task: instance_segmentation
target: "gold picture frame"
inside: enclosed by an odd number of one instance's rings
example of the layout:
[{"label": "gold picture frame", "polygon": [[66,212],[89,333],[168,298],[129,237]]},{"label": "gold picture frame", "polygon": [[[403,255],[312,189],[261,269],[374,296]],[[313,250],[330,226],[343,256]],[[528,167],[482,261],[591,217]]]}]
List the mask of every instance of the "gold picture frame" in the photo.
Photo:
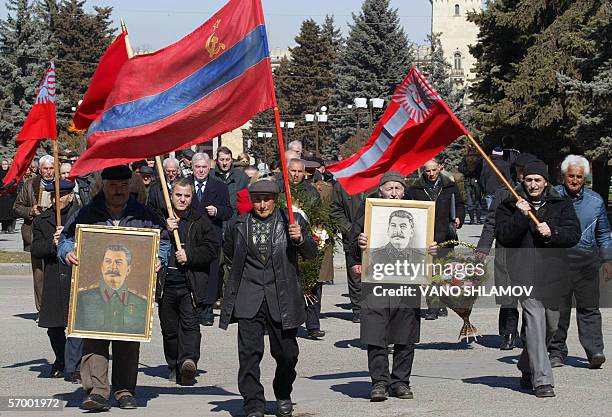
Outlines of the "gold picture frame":
[{"label": "gold picture frame", "polygon": [[[362,255],[362,282],[369,283],[402,284],[431,284],[432,272],[432,257],[427,254],[427,248],[434,242],[435,202],[426,201],[366,198],[364,232],[368,238],[368,244]],[[399,256],[395,259],[394,255],[401,253],[393,251],[393,245],[396,244],[389,235],[391,228],[391,217],[398,217],[391,215],[397,212],[408,212],[412,218],[412,223],[406,218],[407,227],[412,226],[410,238],[405,235],[403,240],[408,240],[408,247],[402,250],[406,257]],[[397,270],[404,272],[405,268],[392,268],[385,270],[384,264],[395,264],[397,260],[403,261],[405,259],[416,266],[423,262],[423,269],[409,269],[409,271],[419,271],[424,273],[407,275],[403,273],[395,274]],[[373,258],[385,261],[381,262],[373,262]],[[400,232],[398,239],[402,240]],[[392,269],[393,273],[387,273]]]},{"label": "gold picture frame", "polygon": [[80,264],[73,266],[68,322],[68,336],[86,338],[146,342],[150,342],[152,331],[152,318],[154,310],[156,278],[155,268],[159,249],[160,231],[156,229],[91,225],[79,224],[75,228],[75,252]]}]

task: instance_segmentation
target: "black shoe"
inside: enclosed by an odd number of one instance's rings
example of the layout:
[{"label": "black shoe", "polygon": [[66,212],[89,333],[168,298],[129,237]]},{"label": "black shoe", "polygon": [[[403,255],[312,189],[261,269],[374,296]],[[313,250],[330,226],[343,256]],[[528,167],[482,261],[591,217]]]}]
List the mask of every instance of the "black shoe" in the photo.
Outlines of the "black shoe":
[{"label": "black shoe", "polygon": [[554,368],[563,367],[564,365],[564,359],[558,356],[552,356],[549,358],[551,367]]},{"label": "black shoe", "polygon": [[413,399],[413,394],[410,388],[407,384],[403,383],[397,383],[392,386],[391,387],[389,394],[390,396],[402,399]]},{"label": "black shoe", "polygon": [[52,366],[51,370],[48,377],[51,378],[63,378],[64,365],[63,363],[55,362]]},{"label": "black shoe", "polygon": [[293,404],[290,398],[285,400],[277,400],[277,407],[276,416],[281,417],[290,417],[292,416],[293,408]]},{"label": "black shoe", "polygon": [[352,321],[354,323],[360,323],[360,311],[355,311],[353,312]]},{"label": "black shoe", "polygon": [[195,377],[197,370],[195,362],[191,359],[187,359],[181,364],[180,375],[180,381],[181,385],[191,385],[195,384]]},{"label": "black shoe", "polygon": [[71,382],[74,384],[81,384],[82,382],[80,371],[75,371],[74,373],[73,371],[71,378]]},{"label": "black shoe", "polygon": [[248,414],[247,413],[247,417],[264,417],[264,413],[259,411],[254,411],[256,412],[252,412]]},{"label": "black shoe", "polygon": [[448,315],[448,311],[446,307],[442,307],[438,309],[438,314],[437,312],[438,317],[447,317]]},{"label": "black shoe", "polygon": [[310,330],[309,329],[307,338],[313,340],[319,340],[325,336],[325,331],[319,330]]},{"label": "black shoe", "polygon": [[135,397],[131,395],[125,395],[118,400],[120,409],[135,409],[138,407],[137,404]]},{"label": "black shoe", "polygon": [[555,393],[553,387],[550,385],[542,385],[535,388],[535,396],[539,398],[554,397],[555,397]]},{"label": "black shoe", "polygon": [[371,402],[376,402],[385,401],[388,397],[388,392],[386,384],[383,382],[376,382],[373,386],[371,392]]},{"label": "black shoe", "polygon": [[213,326],[214,324],[214,318],[206,318],[201,320],[201,325],[204,326]]},{"label": "black shoe", "polygon": [[520,387],[525,390],[532,390],[533,388],[532,382],[532,378],[531,374],[529,374],[523,373],[520,380]]},{"label": "black shoe", "polygon": [[80,408],[88,411],[97,412],[107,411],[111,408],[110,404],[107,399],[106,399],[100,395],[96,394],[91,394],[86,397],[81,404]]},{"label": "black shoe", "polygon": [[431,308],[427,310],[427,311],[424,318],[426,320],[436,320],[438,317],[437,310],[435,309],[431,309]]},{"label": "black shoe", "polygon": [[592,355],[590,359],[589,360],[589,369],[599,369],[601,366],[606,360],[605,355],[602,353],[597,353],[593,355]]},{"label": "black shoe", "polygon": [[503,340],[499,348],[501,350],[511,350],[515,348],[516,346],[516,341],[518,337],[517,335],[509,334],[503,336]]}]

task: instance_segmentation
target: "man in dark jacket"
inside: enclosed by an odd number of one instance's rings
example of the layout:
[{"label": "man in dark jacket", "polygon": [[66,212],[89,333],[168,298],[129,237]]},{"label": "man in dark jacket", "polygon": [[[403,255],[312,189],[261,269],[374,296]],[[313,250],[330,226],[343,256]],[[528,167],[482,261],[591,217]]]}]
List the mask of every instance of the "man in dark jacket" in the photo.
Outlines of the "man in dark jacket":
[{"label": "man in dark jacket", "polygon": [[[420,297],[381,297],[376,294],[374,285],[363,283],[362,288],[362,305],[360,331],[361,342],[367,344],[369,373],[372,380],[371,401],[385,401],[389,395],[404,399],[414,398],[409,383],[414,358],[415,344],[419,342],[420,334]],[[355,274],[362,276],[362,250],[368,249],[368,238],[364,233],[365,205],[363,203],[351,230],[352,240],[349,265]],[[381,176],[377,197],[385,199],[403,199],[406,188],[404,176],[396,171],[390,171]],[[393,365],[391,374],[389,370],[388,346],[393,343]],[[385,259],[390,264],[400,260],[401,254],[396,250],[397,260]],[[411,239],[402,231],[403,239]]]},{"label": "man in dark jacket", "polygon": [[[517,300],[511,297],[497,297],[496,302],[501,305],[498,317],[498,328],[499,334],[503,339],[500,345],[500,350],[511,350],[517,346],[519,338],[518,325],[520,315],[518,309]],[[495,196],[487,215],[476,249],[477,254],[483,257],[488,255],[495,239],[495,233],[496,211],[498,206],[504,201],[511,197],[511,192],[502,186],[495,191]],[[496,252],[494,258],[494,273],[495,285],[500,286],[509,285],[509,280],[505,257],[505,253],[504,249],[496,250],[502,247],[499,241],[495,241]],[[527,153],[521,153],[515,161],[517,180],[522,183],[525,165],[529,162],[538,158],[535,155]]]},{"label": "man in dark jacket", "polygon": [[[489,210],[493,201],[496,190],[503,186],[502,180],[496,175],[488,164],[484,164],[482,169],[481,178],[481,182],[485,195],[485,200],[487,205],[487,209]],[[512,181],[511,170],[510,172],[511,164],[504,159],[504,153],[502,148],[497,147],[493,149],[491,156],[491,160],[498,169],[508,181]]]},{"label": "man in dark jacket", "polygon": [[274,182],[263,180],[255,183],[249,189],[254,207],[252,211],[231,220],[227,228],[224,245],[224,253],[231,270],[231,275],[226,287],[220,319],[220,328],[226,329],[231,321],[238,321],[238,340],[239,362],[238,384],[240,392],[244,399],[244,408],[248,417],[263,417],[265,409],[264,389],[260,381],[260,364],[264,348],[264,333],[267,328],[269,336],[271,353],[277,364],[273,385],[277,403],[277,416],[291,416],[293,408],[291,400],[292,385],[296,377],[295,369],[298,358],[297,329],[305,320],[304,294],[300,283],[297,263],[299,255],[308,260],[317,255],[317,245],[309,235],[307,224],[299,214],[295,215],[296,223],[289,224],[287,212],[276,207],[275,201],[280,191]]},{"label": "man in dark jacket", "polygon": [[[580,225],[571,201],[559,195],[548,183],[548,167],[541,161],[532,161],[525,166],[523,182],[515,189],[522,197],[518,202],[512,197],[501,203],[496,212],[495,236],[504,247],[506,252],[506,259],[511,285],[529,287],[532,291],[519,299],[523,310],[523,334],[525,345],[517,366],[522,371],[521,386],[526,389],[534,389],[536,397],[555,397],[552,370],[547,351],[547,345],[556,330],[559,316],[558,309],[561,300],[569,291],[567,252],[564,248],[570,248],[580,240]],[[535,213],[540,222],[537,226],[529,217],[530,211]]]},{"label": "man in dark jacket", "polygon": [[[169,249],[168,235],[162,220],[151,209],[140,204],[129,192],[129,186],[132,173],[126,165],[105,168],[102,172],[102,192],[97,194],[93,200],[68,221],[62,232],[58,248],[58,258],[67,265],[76,265],[80,262],[74,251],[74,241],[77,224],[90,224],[158,229],[161,231],[157,268],[166,263]],[[109,346],[112,342],[113,358],[112,383],[115,397],[121,408],[128,409],[136,408],[137,404],[134,396],[138,373],[139,343],[126,341],[93,339],[84,339],[81,372],[83,387],[87,394],[81,405],[83,409],[94,411],[102,411],[110,409],[109,399],[111,391],[108,381]]]},{"label": "man in dark jacket", "polygon": [[237,215],[237,210],[236,206],[237,200],[236,194],[241,190],[247,188],[249,183],[249,179],[242,169],[235,167],[234,168],[232,151],[228,148],[224,146],[217,149],[216,163],[214,171],[211,174],[212,177],[227,185],[229,194],[230,202],[233,212],[233,216]]},{"label": "man in dark jacket", "polygon": [[352,196],[348,194],[340,182],[335,182],[333,186],[330,217],[337,223],[342,234],[343,244],[347,274],[347,279],[349,295],[353,314],[352,320],[355,324],[360,322],[360,308],[361,286],[360,276],[354,273],[349,266],[349,261],[351,242],[351,231],[358,212],[366,198],[367,192],[363,192]]},{"label": "man in dark jacket", "polygon": [[[81,358],[82,344],[82,338],[69,338],[68,343],[65,334],[65,329],[67,325],[69,302],[70,298],[71,268],[58,261],[57,254],[57,245],[63,226],[57,226],[55,207],[56,202],[54,193],[55,185],[54,181],[46,186],[46,190],[52,193],[51,197],[52,207],[44,211],[33,220],[33,238],[31,248],[32,255],[43,260],[44,268],[44,281],[38,326],[46,328],[50,343],[56,357],[49,375],[52,379],[62,377],[63,371],[69,381],[80,379],[77,370]],[[74,183],[64,180],[60,180],[60,207],[62,224],[79,209],[73,190]]]},{"label": "man in dark jacket", "polygon": [[464,186],[466,197],[467,212],[470,220],[470,224],[482,224],[481,211],[482,188],[480,182],[481,173],[483,165],[483,160],[474,149],[470,148],[466,156],[465,155],[459,164],[458,169],[464,176]]},{"label": "man in dark jacket", "polygon": [[159,315],[163,338],[164,353],[170,370],[170,380],[179,382],[184,385],[194,384],[200,352],[201,336],[199,326],[200,319],[197,307],[205,298],[210,265],[217,257],[219,249],[219,237],[208,218],[190,209],[193,193],[193,183],[188,179],[182,178],[172,184],[171,201],[175,216],[166,220],[168,230],[171,234],[177,229],[182,245],[180,249],[176,247],[176,242],[172,239],[167,268],[161,270],[158,276],[156,295],[159,306]]},{"label": "man in dark jacket", "polygon": [[[208,216],[212,223],[218,235],[219,241],[222,241],[223,222],[228,220],[232,217],[233,212],[230,201],[228,188],[226,184],[209,175],[211,167],[210,157],[205,153],[196,153],[192,159],[192,163],[194,190],[194,196],[192,199],[192,209],[204,216]],[[207,295],[204,299],[200,314],[201,320],[201,324],[205,326],[210,326],[214,325],[213,305],[218,298],[220,283],[220,265],[219,258],[222,253],[219,253],[217,259],[214,260],[210,267],[210,273],[208,281]]]},{"label": "man in dark jacket", "polygon": [[[457,239],[456,229],[461,228],[465,217],[464,204],[459,190],[455,183],[441,174],[441,166],[438,160],[434,158],[423,165],[423,173],[415,183],[407,189],[405,199],[435,202],[434,240],[439,243]],[[448,316],[447,308],[441,306],[437,298],[428,296],[426,300],[429,308],[425,320],[434,320],[441,316]],[[446,248],[439,251],[439,257],[445,256],[453,248]]]}]

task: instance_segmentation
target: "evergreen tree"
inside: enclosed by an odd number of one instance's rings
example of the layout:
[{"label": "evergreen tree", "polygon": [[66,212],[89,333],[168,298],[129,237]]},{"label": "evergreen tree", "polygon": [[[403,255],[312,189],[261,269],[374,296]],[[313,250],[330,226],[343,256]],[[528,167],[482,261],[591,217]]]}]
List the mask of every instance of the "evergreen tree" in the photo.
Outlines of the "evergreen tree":
[{"label": "evergreen tree", "polygon": [[[431,46],[429,58],[420,68],[427,79],[453,112],[457,113],[463,110],[465,106],[465,102],[466,88],[455,84],[451,77],[451,64],[446,60],[440,39],[440,34],[435,33],[432,35],[428,35],[427,40]],[[461,160],[465,153],[465,138],[459,138],[448,146],[440,153],[439,158],[443,160],[447,169],[456,168]]]},{"label": "evergreen tree", "polygon": [[[367,125],[365,113],[360,116],[361,122],[357,127],[355,114],[347,109],[356,97],[375,98],[384,98],[387,103],[394,91],[409,71],[414,60],[413,51],[401,26],[396,8],[391,10],[388,0],[364,0],[360,14],[353,14],[353,23],[349,25],[349,36],[336,68],[338,79],[334,101],[333,112],[338,114],[334,119],[334,136],[337,143],[343,143]],[[380,112],[375,112],[374,119],[380,117]]]},{"label": "evergreen tree", "polygon": [[37,90],[45,70],[49,64],[51,56],[48,46],[49,34],[44,23],[33,4],[27,0],[9,0],[5,3],[9,14],[6,19],[0,22],[0,95],[2,106],[0,110],[0,143],[13,152],[15,148],[14,140],[34,102]]}]

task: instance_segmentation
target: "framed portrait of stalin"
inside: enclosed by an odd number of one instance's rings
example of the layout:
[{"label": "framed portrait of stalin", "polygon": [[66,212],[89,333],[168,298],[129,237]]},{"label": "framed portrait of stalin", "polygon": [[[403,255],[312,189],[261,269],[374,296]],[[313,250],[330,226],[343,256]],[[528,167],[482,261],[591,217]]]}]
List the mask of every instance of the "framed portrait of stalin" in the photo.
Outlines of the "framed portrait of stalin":
[{"label": "framed portrait of stalin", "polygon": [[151,338],[152,319],[155,294],[156,273],[155,269],[160,237],[159,230],[152,229],[89,225],[77,225],[75,237],[75,251],[80,263],[73,267],[68,324],[68,335],[74,337],[149,342]]},{"label": "framed portrait of stalin", "polygon": [[432,257],[427,254],[427,248],[433,243],[434,235],[435,211],[435,202],[423,201],[371,198],[367,198],[365,211],[364,232],[368,238],[368,248],[363,252],[362,261],[362,282],[388,284],[430,284],[432,276]]}]

